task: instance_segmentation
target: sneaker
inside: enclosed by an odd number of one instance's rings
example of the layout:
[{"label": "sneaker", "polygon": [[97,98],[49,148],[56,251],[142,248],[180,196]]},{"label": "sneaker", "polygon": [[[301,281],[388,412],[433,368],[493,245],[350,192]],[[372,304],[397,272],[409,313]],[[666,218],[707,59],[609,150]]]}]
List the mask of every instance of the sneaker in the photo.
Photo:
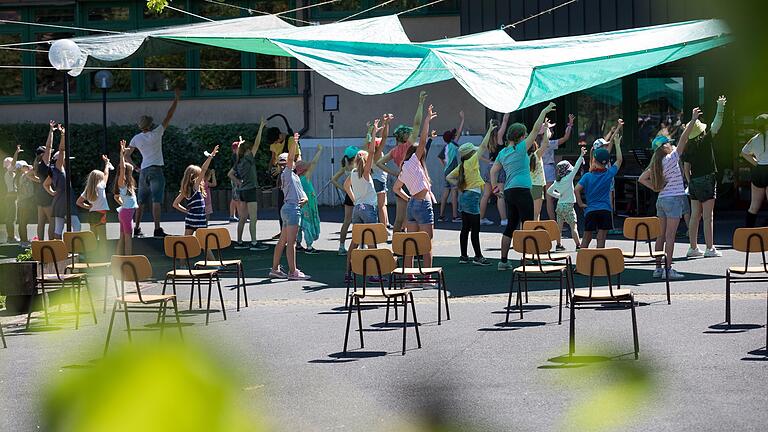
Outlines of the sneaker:
[{"label": "sneaker", "polygon": [[497,266],[498,271],[503,271],[512,269],[513,267],[511,263],[512,262],[506,261],[508,262],[502,262],[500,261]]},{"label": "sneaker", "polygon": [[556,245],[556,246],[555,250],[558,251],[564,251],[567,249],[564,246],[560,245]]},{"label": "sneaker", "polygon": [[394,226],[390,224],[387,224],[387,229],[389,230],[393,230],[394,228]]},{"label": "sneaker", "polygon": [[302,251],[306,249],[301,245],[301,244],[297,243],[296,246],[296,251]]},{"label": "sneaker", "polygon": [[163,238],[167,236],[168,235],[164,232],[163,228],[157,228],[159,229],[155,229],[153,235],[156,238]]},{"label": "sneaker", "polygon": [[710,249],[705,250],[704,257],[722,257],[722,252],[719,251],[714,247]]},{"label": "sneaker", "polygon": [[500,226],[504,226],[504,227],[508,225],[508,220],[506,219],[502,219],[499,224]]},{"label": "sneaker", "polygon": [[674,268],[670,268],[666,270],[666,274],[667,273],[665,276],[669,278],[671,280],[676,280],[683,279],[684,275],[680,273],[678,273]]},{"label": "sneaker", "polygon": [[692,248],[689,247],[688,252],[687,250],[686,256],[687,258],[691,258],[704,256],[704,252],[700,249],[697,247],[696,249]]},{"label": "sneaker", "polygon": [[305,249],[304,252],[305,254],[314,255],[319,254],[319,251],[316,249],[312,247],[312,248]]},{"label": "sneaker", "polygon": [[263,251],[268,249],[268,246],[262,244],[258,242],[256,243],[251,243],[250,247],[249,248],[250,251]]},{"label": "sneaker", "polygon": [[621,229],[612,229],[607,233],[610,235],[619,235],[623,234],[623,230]]},{"label": "sneaker", "polygon": [[438,222],[443,222],[445,221],[445,217],[443,216],[439,216],[437,219]]},{"label": "sneaker", "polygon": [[491,264],[489,260],[487,258],[483,257],[475,257],[473,261],[471,262],[475,265],[482,266],[488,266]]},{"label": "sneaker", "polygon": [[249,247],[249,246],[242,242],[236,242],[234,246],[234,249],[239,250],[248,249]]},{"label": "sneaker", "polygon": [[233,216],[229,218],[229,222],[238,222],[239,220],[238,218]]},{"label": "sneaker", "polygon": [[310,276],[305,274],[301,271],[298,269],[288,275],[288,279],[291,280],[306,280],[310,279]]},{"label": "sneaker", "polygon": [[273,279],[287,279],[288,275],[283,271],[281,267],[279,267],[275,270],[271,270],[269,273],[269,277]]},{"label": "sneaker", "polygon": [[487,226],[490,225],[494,225],[494,222],[490,220],[487,218],[483,218],[482,220],[481,218],[480,224],[483,225]]},{"label": "sneaker", "polygon": [[468,256],[460,256],[458,261],[460,265],[461,264],[465,264],[470,262],[468,261],[470,261]]},{"label": "sneaker", "polygon": [[133,236],[136,237],[143,237],[144,235],[141,229],[142,228],[135,228],[133,232]]},{"label": "sneaker", "polygon": [[452,220],[453,223],[461,223],[462,221],[463,220],[459,217],[454,217]]},{"label": "sneaker", "polygon": [[660,267],[658,268],[656,268],[653,273],[653,278],[662,278],[664,274],[663,271],[664,270]]},{"label": "sneaker", "polygon": [[338,250],[338,254],[339,256],[343,256],[347,255],[347,251],[343,245],[340,245],[339,249]]}]

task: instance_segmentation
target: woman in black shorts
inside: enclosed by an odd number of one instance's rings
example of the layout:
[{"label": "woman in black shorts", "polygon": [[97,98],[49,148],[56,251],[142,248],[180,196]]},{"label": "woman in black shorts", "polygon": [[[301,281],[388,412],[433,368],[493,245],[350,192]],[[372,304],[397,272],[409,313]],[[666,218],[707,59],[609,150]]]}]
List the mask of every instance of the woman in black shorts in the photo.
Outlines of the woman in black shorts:
[{"label": "woman in black shorts", "polygon": [[55,227],[53,217],[52,204],[53,198],[46,192],[42,186],[45,180],[50,174],[50,158],[52,153],[53,135],[56,128],[56,124],[52,119],[49,123],[50,127],[48,137],[45,146],[38,147],[36,151],[36,157],[32,164],[34,172],[33,181],[38,185],[35,189],[35,200],[37,207],[37,238],[44,241],[46,231],[45,227],[48,223],[48,239],[53,239]]},{"label": "woman in black shorts", "polygon": [[758,133],[750,139],[742,149],[741,154],[753,167],[751,171],[751,203],[746,216],[746,227],[755,227],[758,213],[762,206],[768,192],[768,114],[761,114],[755,120],[755,128]]}]

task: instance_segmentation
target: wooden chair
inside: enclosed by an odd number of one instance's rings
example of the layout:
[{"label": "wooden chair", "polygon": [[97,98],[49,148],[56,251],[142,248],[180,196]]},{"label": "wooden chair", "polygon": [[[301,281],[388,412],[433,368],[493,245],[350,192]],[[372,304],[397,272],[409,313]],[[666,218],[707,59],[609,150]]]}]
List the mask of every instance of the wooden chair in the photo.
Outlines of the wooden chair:
[{"label": "wooden chair", "polygon": [[[725,314],[725,321],[730,327],[731,321],[731,305],[730,298],[731,284],[749,282],[768,282],[768,263],[766,260],[766,251],[768,248],[768,227],[760,228],[739,228],[734,232],[733,241],[733,248],[738,251],[745,253],[745,262],[743,266],[732,266],[726,269]],[[758,265],[749,266],[749,259],[751,253],[759,253],[762,257],[762,262],[758,262]],[[768,341],[768,329],[767,331],[767,343]]]},{"label": "wooden chair", "polygon": [[[661,223],[658,217],[630,217],[625,219],[623,227],[623,236],[628,239],[633,241],[633,248],[632,252],[622,252],[626,266],[636,266],[655,265],[658,258],[664,262],[664,271],[666,287],[666,293],[668,304],[671,304],[670,287],[670,280],[666,270],[672,264],[668,262],[664,251],[655,251],[653,242],[661,235]],[[648,252],[638,250],[638,242],[646,242]],[[639,260],[637,261],[627,261],[629,260]]]},{"label": "wooden chair", "polygon": [[[202,251],[200,244],[195,236],[189,236],[167,236],[164,240],[165,255],[173,259],[173,269],[167,273],[164,281],[162,294],[165,294],[168,282],[171,282],[173,293],[177,294],[176,285],[187,285],[191,286],[190,297],[190,311],[193,303],[195,286],[196,283],[198,288],[198,299],[199,307],[202,307],[201,297],[202,283],[207,280],[208,286],[208,293],[206,309],[206,325],[209,324],[211,292],[214,280],[217,284],[223,316],[226,321],[226,310],[217,269],[195,269],[191,264],[190,260],[198,257]],[[179,268],[178,262],[185,264]]]},{"label": "wooden chair", "polygon": [[[180,337],[183,339],[181,324],[178,311],[176,296],[171,294],[155,295],[142,294],[141,282],[152,281],[153,271],[149,260],[144,256],[121,256],[113,255],[111,261],[112,275],[116,285],[120,281],[120,290],[114,303],[104,349],[104,356],[107,353],[116,312],[121,309],[124,313],[129,343],[132,341],[129,317],[129,312],[158,312],[160,319],[160,339],[163,335],[169,303],[172,305]],[[126,282],[135,283],[135,293],[126,294]]]},{"label": "wooden chair", "polygon": [[562,323],[563,288],[567,286],[569,293],[571,284],[568,274],[568,266],[561,264],[545,264],[546,257],[552,245],[552,241],[547,231],[541,230],[516,230],[513,234],[513,248],[522,255],[521,260],[521,265],[514,269],[508,297],[505,322],[509,323],[512,296],[515,285],[517,281],[517,299],[516,304],[519,309],[521,320],[523,316],[522,288],[524,287],[526,304],[528,301],[528,285],[529,279],[534,282],[553,281],[559,281],[560,289],[558,324]]},{"label": "wooden chair", "polygon": [[[630,289],[621,289],[621,274],[624,270],[624,259],[622,250],[618,248],[608,248],[604,249],[580,249],[577,254],[576,265],[576,272],[589,277],[589,287],[584,289],[575,289],[571,296],[569,344],[569,357],[575,353],[575,311],[580,305],[617,304],[629,306],[631,310],[635,359],[638,358],[639,349],[634,298]],[[607,277],[608,283],[608,289],[594,289],[594,277]],[[616,275],[616,285],[614,288],[613,279]]]},{"label": "wooden chair", "polygon": [[[388,239],[388,232],[385,224],[381,223],[373,224],[354,224],[352,228],[352,242],[362,247],[364,245],[369,248],[376,249],[381,244],[386,244]],[[345,307],[349,307],[348,301],[353,282],[358,282],[355,280],[357,276],[350,268],[345,268],[345,276],[346,286]]]},{"label": "wooden chair", "polygon": [[[65,272],[74,273],[101,272],[104,277],[104,288],[103,313],[106,312],[108,284],[110,276],[110,262],[105,262],[91,261],[92,255],[98,251],[97,240],[94,233],[90,231],[81,231],[79,232],[63,232],[63,240],[67,248],[71,261],[66,267]],[[86,254],[88,261],[76,262],[75,259],[77,254]],[[118,294],[117,286],[113,279],[116,294]]]},{"label": "wooden chair", "polygon": [[[552,242],[556,241],[561,242],[561,231],[556,221],[552,220],[546,220],[534,221],[533,220],[523,222],[522,230],[543,230],[548,233]],[[544,259],[548,261],[565,261],[568,268],[568,273],[571,286],[574,286],[572,259],[571,254],[564,252],[553,252],[550,244],[550,248],[546,253]]]},{"label": "wooden chair", "polygon": [[237,311],[240,312],[240,291],[242,290],[245,302],[245,307],[248,307],[248,299],[243,266],[241,259],[223,260],[221,251],[231,246],[232,241],[228,229],[220,227],[218,228],[203,228],[199,229],[195,232],[195,236],[203,247],[203,251],[211,250],[214,255],[215,260],[209,260],[206,252],[202,255],[206,256],[203,261],[199,261],[194,264],[195,269],[208,268],[213,267],[217,269],[219,275],[228,274],[235,274],[237,281]]},{"label": "wooden chair", "polygon": [[[393,234],[392,249],[394,255],[400,258],[401,265],[392,272],[394,285],[404,289],[409,286],[422,286],[426,283],[437,282],[437,293],[438,325],[441,325],[442,315],[442,302],[444,299],[445,305],[446,320],[450,320],[450,314],[448,302],[448,295],[444,272],[442,267],[424,267],[422,256],[432,251],[432,242],[428,234],[424,232],[407,233],[399,232]],[[406,257],[413,257],[416,267],[406,267]]]},{"label": "wooden chair", "polygon": [[[62,240],[50,240],[46,241],[33,241],[31,247],[33,259],[39,262],[40,274],[36,279],[36,286],[30,304],[26,325],[27,329],[29,328],[34,300],[39,290],[44,312],[45,324],[49,325],[48,298],[48,292],[68,288],[74,292],[75,315],[75,329],[79,328],[80,295],[83,288],[86,292],[95,324],[97,323],[96,314],[88,283],[87,275],[83,273],[68,274],[65,272],[66,268],[59,268],[59,263],[65,262],[68,258],[67,248]],[[55,273],[45,273],[46,265],[52,265]]]},{"label": "wooden chair", "polygon": [[[410,301],[413,317],[413,322],[417,339],[418,348],[421,348],[421,344],[414,300],[411,289],[392,289],[392,283],[390,278],[387,289],[384,285],[385,277],[397,268],[397,264],[391,251],[387,249],[356,249],[351,251],[351,269],[357,275],[362,276],[362,286],[360,290],[355,290],[350,296],[350,305],[348,313],[343,352],[347,353],[347,348],[353,304],[357,311],[361,348],[364,348],[361,311],[361,302],[366,299],[372,299],[372,301],[366,301],[365,304],[382,304],[385,300],[387,306],[394,301],[401,300],[404,306],[402,355],[406,353],[406,338],[408,322],[408,302]],[[373,288],[367,288],[367,276],[379,276],[379,287]],[[355,288],[357,288],[357,279],[355,279]]]}]

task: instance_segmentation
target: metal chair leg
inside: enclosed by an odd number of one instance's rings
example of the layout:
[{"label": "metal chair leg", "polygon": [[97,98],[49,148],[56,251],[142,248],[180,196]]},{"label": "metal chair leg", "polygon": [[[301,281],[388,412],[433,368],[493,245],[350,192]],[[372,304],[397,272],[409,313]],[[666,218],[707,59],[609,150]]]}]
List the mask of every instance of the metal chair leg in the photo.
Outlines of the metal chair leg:
[{"label": "metal chair leg", "polygon": [[94,318],[94,324],[98,324],[93,299],[91,293],[90,286],[87,278],[86,276],[85,283],[85,287],[87,296],[91,310],[92,313]]},{"label": "metal chair leg", "polygon": [[76,290],[74,294],[75,312],[75,330],[79,329],[79,319],[81,290],[81,283],[82,282],[78,281]]},{"label": "metal chair leg", "polygon": [[514,273],[510,284],[508,300],[506,310],[506,316],[505,323],[509,324],[509,318],[511,306],[512,295],[514,288],[516,276]]},{"label": "metal chair leg", "polygon": [[[347,347],[349,332],[351,321],[351,317],[352,311],[351,307],[348,307],[347,310],[348,315],[347,318],[347,322],[345,334],[344,345],[343,352],[346,353],[347,351]],[[348,299],[345,303],[349,303]]]},{"label": "metal chair leg", "polygon": [[195,285],[196,281],[193,279],[191,283],[191,287],[189,305],[189,310],[190,312],[193,308],[193,305],[195,289]]},{"label": "metal chair leg", "polygon": [[132,338],[131,333],[129,316],[127,304],[123,304],[123,308],[126,322],[127,332],[129,342],[132,342]]},{"label": "metal chair leg", "polygon": [[[520,315],[520,319],[523,319],[524,313],[523,309],[522,292],[522,283],[520,279],[521,278],[518,278],[517,289],[517,295],[516,304],[519,309]],[[526,278],[524,274],[523,277],[526,284],[526,292],[527,290],[527,276]]]},{"label": "metal chair leg", "polygon": [[446,316],[446,320],[450,320],[450,312],[449,308],[448,295],[447,286],[445,281],[445,277],[443,272],[441,272],[440,275],[442,282],[442,286],[444,299]]},{"label": "metal chair leg", "polygon": [[216,280],[222,311],[223,317],[225,322],[227,320],[225,303],[224,302],[220,279],[217,274]]},{"label": "metal chair leg", "polygon": [[209,323],[210,307],[211,294],[212,288],[212,278],[209,277],[208,290],[207,300],[206,313],[206,321],[205,323],[206,327]]},{"label": "metal chair leg", "polygon": [[236,271],[236,284],[237,298],[237,302],[236,311],[239,312],[240,310],[240,303],[241,291],[240,278],[240,274],[239,265]]},{"label": "metal chair leg", "polygon": [[575,305],[573,299],[571,299],[570,317],[569,340],[569,357],[573,355],[575,351]]},{"label": "metal chair leg", "polygon": [[630,298],[631,304],[632,324],[633,328],[634,352],[634,355],[636,360],[638,359],[639,347],[637,328],[636,317],[634,297],[633,296]]},{"label": "metal chair leg", "polygon": [[414,299],[412,293],[409,293],[410,299],[413,315],[413,320],[416,332],[417,342],[418,349],[419,348],[421,348],[421,343],[420,339],[419,326],[418,320],[416,316],[416,312]]},{"label": "metal chair leg", "polygon": [[403,322],[403,334],[402,351],[402,355],[405,355],[406,351],[406,346],[407,324],[407,298],[405,298],[404,301],[404,308],[403,313],[404,317]]},{"label": "metal chair leg", "polygon": [[177,300],[175,296],[172,301],[173,303],[174,312],[177,325],[179,333],[180,339],[183,340],[182,326],[180,320],[177,304]]},{"label": "metal chair leg", "polygon": [[167,301],[165,301],[161,303],[161,308],[160,306],[161,314],[162,318],[160,324],[160,340],[162,340],[166,323],[167,305]]},{"label": "metal chair leg", "polygon": [[387,302],[385,316],[385,324],[388,324],[389,320],[389,312],[391,303],[391,299],[389,298],[387,298]]},{"label": "metal chair leg", "polygon": [[671,263],[669,263],[665,253],[664,260],[665,264],[665,268],[664,275],[665,273],[666,291],[668,305],[671,304],[670,288],[670,284],[669,273],[666,269],[671,269]]},{"label": "metal chair leg", "polygon": [[725,320],[729,327],[731,323],[731,316],[730,293],[730,272],[726,270],[726,279],[725,302]]},{"label": "metal chair leg", "polygon": [[202,308],[202,280],[198,279],[198,307],[201,308]]},{"label": "metal chair leg", "polygon": [[2,339],[3,348],[7,348],[6,340],[4,334],[2,327],[2,325],[0,322],[0,339]]},{"label": "metal chair leg", "polygon": [[[441,306],[442,300],[442,295],[441,291],[442,287],[442,279],[441,279],[438,274],[438,285],[437,294],[438,300],[437,304],[438,310],[438,325],[441,325],[442,315],[442,304]],[[407,300],[406,303],[407,305]]]},{"label": "metal chair leg", "polygon": [[[558,321],[558,325],[561,325],[562,321],[563,298],[563,273],[561,272],[560,276],[560,280],[559,301]],[[567,272],[565,276],[567,279]]]},{"label": "metal chair leg", "polygon": [[113,305],[107,336],[103,353],[104,356],[106,356],[108,349],[109,345],[115,317],[118,303],[117,299]]},{"label": "metal chair leg", "polygon": [[359,336],[360,340],[361,348],[364,348],[363,327],[362,329],[362,325],[361,308],[360,299],[356,297],[356,304],[358,320],[359,332]]}]

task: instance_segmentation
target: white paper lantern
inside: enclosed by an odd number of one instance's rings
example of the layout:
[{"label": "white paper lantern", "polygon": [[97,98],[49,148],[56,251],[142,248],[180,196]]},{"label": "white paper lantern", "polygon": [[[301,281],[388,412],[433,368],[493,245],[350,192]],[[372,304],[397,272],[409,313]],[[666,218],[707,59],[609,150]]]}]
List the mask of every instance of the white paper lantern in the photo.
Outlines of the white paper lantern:
[{"label": "white paper lantern", "polygon": [[68,39],[62,39],[60,40],[56,40],[51,46],[48,53],[49,62],[55,69],[60,70],[69,71],[79,67],[80,68],[84,67],[85,60],[80,49],[76,43]]}]

